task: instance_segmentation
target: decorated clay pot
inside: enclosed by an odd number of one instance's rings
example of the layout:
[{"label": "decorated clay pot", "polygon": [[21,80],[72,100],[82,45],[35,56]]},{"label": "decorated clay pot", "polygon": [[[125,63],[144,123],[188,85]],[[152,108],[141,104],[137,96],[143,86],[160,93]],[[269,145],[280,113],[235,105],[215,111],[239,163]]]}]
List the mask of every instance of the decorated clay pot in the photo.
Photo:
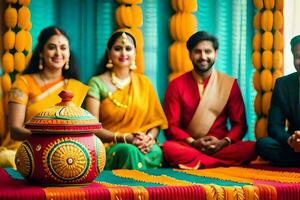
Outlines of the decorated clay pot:
[{"label": "decorated clay pot", "polygon": [[74,105],[71,100],[74,95],[69,91],[62,91],[59,95],[63,100],[54,106],[44,110],[31,118],[25,125],[25,128],[31,130],[32,134],[27,140],[23,142],[17,151],[15,160],[17,169],[25,178],[34,183],[46,185],[58,185],[85,184],[93,181],[104,168],[106,158],[105,149],[101,141],[93,133],[102,128],[97,119],[87,111]]}]

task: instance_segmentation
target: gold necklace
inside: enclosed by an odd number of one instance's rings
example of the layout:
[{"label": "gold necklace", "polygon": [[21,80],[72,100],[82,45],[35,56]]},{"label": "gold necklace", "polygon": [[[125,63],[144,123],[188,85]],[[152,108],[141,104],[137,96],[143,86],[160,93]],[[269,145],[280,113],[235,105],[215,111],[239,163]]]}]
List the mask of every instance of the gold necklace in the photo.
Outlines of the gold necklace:
[{"label": "gold necklace", "polygon": [[41,73],[38,73],[40,79],[42,83],[42,87],[44,90],[47,84],[44,78]]},{"label": "gold necklace", "polygon": [[[45,93],[50,94],[49,90],[49,86],[46,85],[50,83],[50,82],[54,82],[55,80],[48,82],[46,82],[46,81],[42,75],[41,73],[38,73],[39,78],[41,81],[42,85],[40,85],[41,87],[41,92],[47,92]],[[68,81],[66,80],[68,79],[64,79],[64,89],[66,89]],[[60,78],[56,79],[57,80]]]},{"label": "gold necklace", "polygon": [[111,81],[114,86],[119,89],[123,89],[126,86],[131,82],[131,77],[129,76],[124,79],[121,79],[116,76],[115,72],[112,71],[111,74]]},{"label": "gold necklace", "polygon": [[115,98],[113,96],[112,92],[108,92],[108,96],[111,101],[118,107],[126,109],[128,108],[128,105],[122,103]]},{"label": "gold necklace", "polygon": [[46,82],[41,73],[38,73],[40,79],[42,83],[42,85],[41,89],[40,89],[42,93],[46,94],[48,96],[50,93],[48,89],[46,89]]}]

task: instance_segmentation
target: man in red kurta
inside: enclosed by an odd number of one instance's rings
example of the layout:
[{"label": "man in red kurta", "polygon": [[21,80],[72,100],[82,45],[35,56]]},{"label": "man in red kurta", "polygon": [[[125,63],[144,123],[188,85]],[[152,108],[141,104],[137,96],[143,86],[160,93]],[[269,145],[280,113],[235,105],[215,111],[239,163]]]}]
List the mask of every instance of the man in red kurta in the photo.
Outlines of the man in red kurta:
[{"label": "man in red kurta", "polygon": [[[244,102],[238,85],[236,79],[230,77],[213,69],[212,67],[217,56],[218,42],[217,38],[203,31],[198,32],[191,36],[187,43],[187,46],[194,69],[173,80],[169,85],[165,94],[164,107],[168,121],[169,127],[166,132],[167,140],[163,145],[163,149],[165,160],[173,167],[177,167],[185,169],[207,168],[220,166],[239,165],[250,161],[256,158],[254,147],[254,142],[248,141],[241,141],[247,130]],[[228,126],[228,119],[231,125]]]}]

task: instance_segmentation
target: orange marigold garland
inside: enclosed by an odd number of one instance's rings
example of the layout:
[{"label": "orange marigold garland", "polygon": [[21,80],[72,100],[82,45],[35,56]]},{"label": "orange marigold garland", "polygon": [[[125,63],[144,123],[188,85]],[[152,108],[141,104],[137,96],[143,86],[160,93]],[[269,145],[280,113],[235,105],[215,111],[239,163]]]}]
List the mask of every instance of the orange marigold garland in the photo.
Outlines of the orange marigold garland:
[{"label": "orange marigold garland", "polygon": [[120,5],[117,7],[115,15],[117,24],[120,28],[129,28],[134,35],[134,36],[136,40],[136,64],[137,68],[136,71],[140,73],[144,73],[144,63],[143,46],[144,48],[143,35],[141,29],[141,28],[143,24],[143,14],[141,6],[138,4],[142,4],[142,0],[116,0]]},{"label": "orange marigold garland", "polygon": [[23,71],[28,63],[30,59],[31,53],[31,48],[32,42],[31,35],[29,31],[31,28],[30,15],[30,11],[28,7],[30,3],[30,0],[6,0],[7,7],[4,11],[4,23],[6,30],[3,35],[3,52],[1,61],[3,74],[0,78],[1,81],[0,86],[0,104],[2,112],[0,114],[0,133],[6,132],[4,124],[5,124],[6,116],[8,111],[7,106],[8,102],[8,92],[10,89],[13,80],[16,74]]},{"label": "orange marigold garland", "polygon": [[253,0],[253,4],[257,10],[257,12],[253,19],[253,25],[255,32],[252,42],[253,51],[252,56],[252,62],[253,66],[256,70],[253,76],[253,82],[254,88],[257,92],[254,103],[254,108],[257,118],[255,126],[255,135],[257,139],[268,135],[267,126],[267,121],[270,105],[272,92],[276,79],[283,75],[283,54],[282,56],[283,48],[283,10],[284,0]]},{"label": "orange marigold garland", "polygon": [[197,0],[187,0],[189,1],[181,0],[171,0],[172,8],[176,11],[174,15],[171,16],[169,25],[171,36],[174,41],[172,45],[169,48],[169,62],[171,70],[171,73],[169,77],[169,81],[188,71],[192,69],[192,64],[189,58],[189,53],[186,47],[186,42],[191,35],[196,32],[197,28],[197,21],[196,17],[191,13],[197,11]]}]

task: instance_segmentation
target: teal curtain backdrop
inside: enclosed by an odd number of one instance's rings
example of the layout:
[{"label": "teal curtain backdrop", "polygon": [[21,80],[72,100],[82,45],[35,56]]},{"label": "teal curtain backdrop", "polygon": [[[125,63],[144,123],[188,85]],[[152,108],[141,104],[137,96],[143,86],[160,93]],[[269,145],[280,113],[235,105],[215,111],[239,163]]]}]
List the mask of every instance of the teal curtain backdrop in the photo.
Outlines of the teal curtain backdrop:
[{"label": "teal curtain backdrop", "polygon": [[[110,35],[116,28],[114,12],[118,4],[113,0],[42,0],[32,0],[30,4],[32,27],[33,46],[35,46],[40,30],[49,25],[56,25],[62,28],[67,32],[71,39],[71,47],[78,59],[80,66],[80,72],[81,80],[86,83],[89,79],[97,70],[98,65],[106,49],[106,43]],[[215,68],[237,78],[242,91],[246,107],[249,130],[245,138],[253,140],[254,136],[255,113],[253,107],[253,101],[255,94],[252,84],[252,80],[253,68],[251,64],[252,40],[253,33],[252,20],[255,11],[252,4],[252,0],[198,0],[198,11],[194,13],[198,20],[198,30],[204,30],[216,35],[221,43]],[[143,0],[142,8],[144,21],[142,29],[144,41],[145,74],[149,76],[158,93],[162,102],[168,80],[169,69],[168,52],[168,47],[172,42],[169,32],[169,18],[174,12],[171,7],[171,0]]]},{"label": "teal curtain backdrop", "polygon": [[255,73],[251,63],[252,45],[252,38],[253,34],[252,21],[255,10],[252,3],[252,0],[214,0],[204,1],[198,0],[198,10],[195,14],[198,20],[198,30],[204,30],[214,34],[218,37],[220,44],[217,61],[216,60],[215,68],[237,78],[243,95],[247,113],[247,119],[249,127],[248,133],[245,138],[246,139],[254,140],[254,128],[256,117],[253,106],[254,97],[256,93],[255,92],[252,85],[252,74]]}]

